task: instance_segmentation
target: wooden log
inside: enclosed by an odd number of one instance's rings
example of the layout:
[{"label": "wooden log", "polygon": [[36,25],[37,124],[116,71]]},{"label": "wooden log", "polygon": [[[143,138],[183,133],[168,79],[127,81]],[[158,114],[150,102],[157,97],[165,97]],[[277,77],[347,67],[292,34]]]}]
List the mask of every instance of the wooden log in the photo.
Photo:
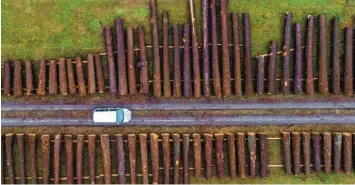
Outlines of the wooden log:
[{"label": "wooden log", "polygon": [[342,134],[340,132],[336,132],[334,135],[334,163],[333,161],[334,169],[334,173],[338,174],[340,171],[341,162],[342,148]]},{"label": "wooden log", "polygon": [[209,43],[209,18],[208,20],[209,15],[208,8],[209,10],[208,0],[202,0],[201,3],[201,9],[202,7],[201,15],[202,19],[201,23],[202,31],[202,45],[203,51],[202,51],[203,79],[203,93],[205,97],[207,97],[211,95],[210,88],[210,72]]},{"label": "wooden log", "polygon": [[344,159],[343,158],[344,164],[343,163],[344,173],[349,174],[351,173],[352,165],[352,137],[351,133],[345,132],[347,133],[343,133],[344,151],[343,155]]},{"label": "wooden log", "polygon": [[83,167],[84,143],[84,135],[77,135],[77,140],[76,157],[76,172],[77,184],[83,184]]},{"label": "wooden log", "polygon": [[160,63],[159,44],[158,28],[157,17],[156,0],[151,0],[150,2],[151,16],[151,26],[152,32],[151,30],[152,35],[153,55],[153,96],[157,98],[161,96],[161,82]]},{"label": "wooden log", "polygon": [[4,91],[3,89],[3,94],[7,96],[10,96],[11,94],[11,81],[10,83],[11,75],[11,62],[6,60],[5,62],[4,60],[4,70],[3,85]]},{"label": "wooden log", "polygon": [[237,143],[238,161],[238,170],[240,178],[246,178],[245,158],[245,134],[243,133],[237,133]]},{"label": "wooden log", "polygon": [[239,29],[239,25],[238,16],[237,14],[233,12],[231,15],[232,21],[233,43],[234,47],[233,46],[234,62],[234,79],[235,93],[237,96],[241,96],[242,95],[241,78],[241,60],[240,52]]},{"label": "wooden log", "polygon": [[25,60],[25,64],[26,80],[26,95],[32,95],[33,89],[34,91],[33,82],[33,78],[32,65],[31,61],[27,60],[26,62]]},{"label": "wooden log", "polygon": [[116,134],[116,146],[117,158],[118,176],[118,180],[119,184],[125,184],[125,155],[124,146],[123,135],[121,134]]},{"label": "wooden log", "polygon": [[310,152],[311,150],[310,137],[310,133],[306,132],[302,132],[303,152],[303,158],[304,172],[307,177],[310,173],[310,166],[311,156]]},{"label": "wooden log", "polygon": [[323,141],[324,151],[323,149],[324,157],[324,169],[326,174],[330,174],[331,172],[331,168],[332,154],[331,156],[332,150],[332,142],[331,133],[327,132],[324,132],[323,135]]},{"label": "wooden log", "polygon": [[333,65],[332,72],[332,88],[333,94],[338,95],[339,95],[341,91],[340,88],[340,63],[339,44],[339,17],[335,17],[333,21],[332,48],[332,67]]},{"label": "wooden log", "polygon": [[288,175],[292,174],[291,165],[291,150],[290,133],[288,132],[282,132],[282,136],[283,154],[284,166],[285,170]]},{"label": "wooden log", "polygon": [[139,46],[140,60],[139,64],[140,74],[140,94],[147,94],[148,92],[148,66],[146,56],[145,36],[144,31],[142,25],[138,27],[139,41]]},{"label": "wooden log", "polygon": [[289,89],[290,83],[289,77],[290,73],[289,69],[290,57],[290,51],[291,33],[291,23],[292,25],[291,18],[291,13],[289,12],[287,12],[285,18],[285,24],[284,39],[283,54],[282,52],[283,69],[282,67],[283,72],[281,84],[283,93],[285,94],[289,94],[290,93]]},{"label": "wooden log", "polygon": [[74,173],[73,166],[73,154],[72,139],[72,135],[64,135],[65,148],[66,158],[66,167],[67,183],[69,184],[73,184],[74,180],[73,173]]},{"label": "wooden log", "polygon": [[66,65],[65,58],[60,58],[58,63],[59,63],[58,67],[59,77],[59,86],[60,94],[63,95],[67,95],[68,93],[67,74],[66,69]]},{"label": "wooden log", "polygon": [[211,32],[212,52],[212,70],[213,84],[213,88],[215,96],[220,97],[222,96],[221,89],[221,82],[220,77],[219,62],[218,49],[217,42],[218,44],[217,29],[216,9],[216,0],[211,0],[210,4],[211,8]]},{"label": "wooden log", "polygon": [[105,86],[103,70],[102,65],[101,58],[100,54],[95,54],[94,56],[95,60],[96,76],[97,81],[97,85],[98,93],[104,93],[105,91],[106,86],[105,88]]},{"label": "wooden log", "polygon": [[173,139],[173,159],[174,157],[173,170],[174,178],[173,183],[175,184],[179,184],[180,174],[180,165],[181,161],[180,152],[180,135],[178,134],[174,134],[172,135]]},{"label": "wooden log", "polygon": [[5,184],[6,183],[5,178],[5,169],[4,171],[5,165],[4,167],[5,161],[5,150],[3,140],[4,142],[3,134],[1,134],[1,184]]},{"label": "wooden log", "polygon": [[95,182],[95,177],[96,179],[95,172],[96,164],[95,166],[96,156],[95,150],[96,146],[96,136],[95,134],[91,134],[89,135],[88,136],[88,154],[89,160],[88,158],[89,166],[89,182],[90,184],[94,184]]},{"label": "wooden log", "polygon": [[137,147],[136,135],[134,134],[128,134],[128,148],[129,158],[130,176],[131,184],[137,184],[137,173],[136,169],[137,165],[136,160],[136,145]]},{"label": "wooden log", "polygon": [[179,98],[180,98],[182,94],[181,91],[181,68],[180,49],[180,43],[179,28],[177,24],[174,24],[173,27],[173,35],[174,41],[173,45],[174,51],[174,89],[173,91],[174,97]]},{"label": "wooden log", "polygon": [[37,165],[36,158],[37,160],[36,149],[36,134],[28,134],[29,153],[29,157],[30,174],[32,182],[32,184],[37,184],[37,177],[38,179],[37,172]]},{"label": "wooden log", "polygon": [[261,167],[260,172],[260,176],[263,177],[267,177],[268,175],[268,139],[266,133],[259,133],[258,135],[260,147],[260,165]]},{"label": "wooden log", "polygon": [[319,35],[320,35],[319,38],[319,93],[323,95],[327,95],[329,93],[328,88],[328,67],[327,54],[326,27],[326,21],[327,23],[326,16],[324,15],[320,15],[319,18],[319,30],[320,28]]},{"label": "wooden log", "polygon": [[277,93],[275,86],[276,78],[276,67],[277,49],[277,43],[276,41],[272,41],[270,42],[269,51],[270,52],[269,59],[268,77],[268,93],[272,95]]},{"label": "wooden log", "polygon": [[50,165],[50,136],[48,135],[42,135],[41,138],[41,144],[42,160],[42,183],[45,184],[49,184]]},{"label": "wooden log", "polygon": [[78,88],[78,92],[79,96],[86,96],[87,92],[86,91],[86,83],[84,77],[83,67],[82,60],[80,56],[77,56],[76,59],[76,73]]},{"label": "wooden log", "polygon": [[72,95],[77,93],[77,91],[74,77],[73,64],[72,59],[66,59],[67,74],[68,82],[69,94],[71,94]]},{"label": "wooden log", "polygon": [[250,159],[249,162],[250,173],[250,177],[254,178],[256,175],[256,140],[255,133],[248,132],[247,134],[248,138],[248,147]]},{"label": "wooden log", "polygon": [[200,178],[201,176],[201,135],[196,133],[194,134],[193,135],[193,146],[194,160],[195,176],[196,178]]},{"label": "wooden log", "polygon": [[46,73],[47,69],[46,71],[47,65],[46,67],[46,62],[45,60],[41,60],[40,63],[40,67],[39,71],[38,82],[37,95],[38,95],[42,96],[46,94]]},{"label": "wooden log", "polygon": [[183,183],[185,184],[189,184],[189,146],[190,134],[183,134]]},{"label": "wooden log", "polygon": [[22,133],[18,133],[20,134],[16,134],[17,145],[18,151],[18,157],[17,161],[18,161],[20,173],[20,183],[22,184],[26,184],[26,178],[25,159],[25,149],[24,138],[24,134]]},{"label": "wooden log", "polygon": [[152,177],[153,175],[152,182],[154,184],[159,184],[159,152],[158,139],[158,135],[154,133],[151,133],[150,136],[150,148],[151,152],[152,166]]},{"label": "wooden log", "polygon": [[315,172],[320,173],[321,171],[321,157],[320,134],[317,132],[312,132],[313,144],[313,156],[314,168]]},{"label": "wooden log", "polygon": [[223,86],[222,84],[223,90],[223,95],[226,96],[230,96],[231,94],[231,77],[230,70],[229,51],[228,32],[228,23],[227,16],[228,8],[227,3],[228,5],[228,0],[221,0],[221,27],[222,47],[222,74],[223,72],[222,80]]},{"label": "wooden log", "polygon": [[314,95],[314,86],[313,67],[313,34],[314,20],[313,15],[309,15],[308,17],[307,24],[307,30],[306,49],[306,74],[307,78],[306,83],[306,94],[311,96]]},{"label": "wooden log", "polygon": [[88,92],[89,94],[97,92],[96,91],[96,83],[95,74],[95,70],[94,55],[91,53],[89,53],[87,57],[88,76]]},{"label": "wooden log", "polygon": [[141,161],[141,165],[142,171],[141,169],[143,180],[143,184],[149,184],[148,171],[148,161],[147,144],[147,134],[139,134],[140,145]]},{"label": "wooden log", "polygon": [[54,138],[54,155],[53,160],[54,158],[54,165],[53,163],[54,169],[54,182],[55,184],[59,184],[60,182],[60,169],[61,165],[60,161],[61,155],[61,149],[62,135],[60,134],[56,134]]},{"label": "wooden log", "polygon": [[244,46],[245,72],[245,92],[246,96],[252,96],[253,94],[253,75],[252,70],[251,51],[251,47],[250,28],[250,24],[249,13],[243,13],[244,31]]},{"label": "wooden log", "polygon": [[194,88],[194,97],[197,98],[201,96],[201,85],[200,80],[201,82],[200,73],[200,67],[199,62],[200,64],[199,55],[199,49],[198,51],[199,44],[197,32],[196,23],[196,19],[195,14],[196,16],[195,7],[195,0],[189,0],[190,17],[191,25],[192,45],[192,54],[193,62]]},{"label": "wooden log", "polygon": [[257,92],[259,95],[263,95],[264,93],[264,80],[265,76],[264,67],[264,58],[263,56],[259,56],[257,57],[258,63],[258,68],[257,85]]},{"label": "wooden log", "polygon": [[54,95],[52,94],[57,94],[58,89],[57,84],[58,83],[57,78],[57,64],[55,60],[50,60],[49,63],[49,79],[48,81],[49,85],[48,83],[49,94]]},{"label": "wooden log", "polygon": [[163,158],[164,176],[164,184],[169,184],[170,182],[170,134],[166,133],[164,133],[160,136],[162,136],[162,140]]},{"label": "wooden log", "polygon": [[133,31],[132,27],[128,27],[127,30],[127,59],[128,77],[128,83],[129,91],[130,95],[135,95],[137,94],[136,83],[135,65],[134,50],[134,44]]},{"label": "wooden log", "polygon": [[111,165],[110,150],[110,146],[109,135],[107,134],[101,134],[100,136],[101,148],[102,156],[102,160],[104,175],[104,183],[107,184],[111,184]]},{"label": "wooden log", "polygon": [[300,133],[298,132],[292,132],[292,142],[293,160],[293,171],[296,176],[300,174],[301,155],[301,140]]},{"label": "wooden log", "polygon": [[346,27],[345,30],[345,63],[344,86],[344,94],[347,96],[352,96],[353,94],[353,51],[353,28],[351,27]]},{"label": "wooden log", "polygon": [[112,31],[110,26],[106,26],[105,28],[104,26],[104,33],[105,37],[106,49],[108,60],[109,78],[110,93],[113,94],[117,94],[117,84],[116,71],[115,67],[113,47],[112,38]]},{"label": "wooden log", "polygon": [[302,35],[301,24],[297,23],[295,26],[296,34],[296,42],[295,47],[296,59],[295,64],[296,62],[295,71],[294,90],[294,94],[296,94],[298,95],[302,93],[302,60],[303,62],[302,55]]},{"label": "wooden log", "polygon": [[13,152],[12,148],[13,142],[13,134],[11,133],[7,133],[9,134],[5,134],[5,146],[6,164],[6,168],[9,181],[10,184],[14,184],[15,182],[14,168],[13,157]]},{"label": "wooden log", "polygon": [[15,97],[19,97],[22,96],[22,66],[21,61],[15,61],[14,64],[14,74],[13,78],[15,79],[13,79],[14,95]]},{"label": "wooden log", "polygon": [[190,25],[186,24],[184,26],[184,36],[183,40],[184,44],[184,53],[183,70],[183,74],[184,88],[183,92],[185,97],[189,97],[192,96],[191,79],[190,59]]},{"label": "wooden log", "polygon": [[126,95],[128,94],[127,81],[126,62],[125,51],[125,47],[123,21],[120,19],[116,19],[115,24],[116,22],[116,28],[117,46],[117,63],[118,83],[118,91],[119,95]]},{"label": "wooden log", "polygon": [[236,157],[235,138],[235,134],[233,133],[227,133],[228,145],[228,152],[229,160],[228,158],[229,168],[231,178],[236,178]]},{"label": "wooden log", "polygon": [[205,175],[207,180],[210,180],[212,177],[212,134],[204,134],[205,150],[205,167],[206,175]]},{"label": "wooden log", "polygon": [[217,133],[216,135],[215,133],[216,145],[216,160],[217,174],[217,178],[223,178],[224,176],[224,157],[223,140],[223,134],[221,134]]},{"label": "wooden log", "polygon": [[168,40],[169,36],[168,26],[169,22],[168,18],[168,14],[169,13],[165,12],[163,14],[163,31],[162,29],[163,35],[163,88],[164,96],[167,97],[171,97],[171,89],[170,78],[169,59],[169,44]]}]

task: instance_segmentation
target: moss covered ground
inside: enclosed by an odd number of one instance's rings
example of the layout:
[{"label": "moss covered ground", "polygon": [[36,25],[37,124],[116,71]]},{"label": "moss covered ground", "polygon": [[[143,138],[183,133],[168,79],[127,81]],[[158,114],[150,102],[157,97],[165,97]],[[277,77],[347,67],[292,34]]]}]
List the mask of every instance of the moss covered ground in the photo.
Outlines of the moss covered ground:
[{"label": "moss covered ground", "polygon": [[[52,1],[38,0],[34,1],[14,0],[4,0],[1,2],[2,8],[2,21],[1,25],[2,39],[2,58],[12,60],[38,60],[43,58],[48,59],[56,59],[60,57],[72,57],[76,55],[81,55],[85,56],[88,52],[105,52],[102,31],[103,26],[108,25],[113,25],[115,18],[119,18],[124,20],[126,26],[130,26],[135,27],[139,25],[143,25],[146,31],[147,42],[150,43],[150,21],[149,0],[122,0],[118,1],[104,0],[99,1],[87,0],[78,0],[74,1],[70,0]],[[268,44],[269,40],[277,40],[280,44],[282,40],[282,34],[283,16],[285,12],[293,12],[293,23],[299,22],[304,26],[307,15],[312,14],[327,14],[329,22],[335,16],[340,16],[341,27],[352,25],[355,12],[355,2],[346,0],[291,0],[287,1],[279,0],[264,1],[260,0],[230,0],[228,10],[237,13],[249,12],[251,20],[253,55],[267,52]],[[161,20],[163,10],[169,13],[170,24],[176,23],[183,24],[188,22],[188,4],[186,0],[157,0],[159,20]],[[200,0],[196,0],[197,22],[199,25],[200,15]]]}]

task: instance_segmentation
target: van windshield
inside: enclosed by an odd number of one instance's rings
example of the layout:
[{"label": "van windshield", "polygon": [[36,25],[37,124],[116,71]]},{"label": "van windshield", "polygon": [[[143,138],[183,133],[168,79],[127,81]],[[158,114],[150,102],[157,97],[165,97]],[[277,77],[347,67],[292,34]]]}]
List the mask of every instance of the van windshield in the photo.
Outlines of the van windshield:
[{"label": "van windshield", "polygon": [[121,123],[119,122],[123,122],[124,118],[124,114],[122,110],[118,109],[120,110],[116,110],[116,122]]}]

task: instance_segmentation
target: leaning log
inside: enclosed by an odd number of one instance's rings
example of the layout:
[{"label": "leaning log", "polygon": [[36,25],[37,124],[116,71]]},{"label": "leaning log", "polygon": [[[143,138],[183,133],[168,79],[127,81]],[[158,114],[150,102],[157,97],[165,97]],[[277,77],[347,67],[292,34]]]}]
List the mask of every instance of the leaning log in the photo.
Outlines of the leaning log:
[{"label": "leaning log", "polygon": [[106,26],[104,29],[105,41],[106,45],[106,49],[108,60],[109,81],[110,93],[113,94],[117,94],[117,84],[116,71],[115,67],[113,46],[112,39],[112,31],[110,26]]},{"label": "leaning log", "polygon": [[174,46],[173,44],[174,52],[174,86],[173,84],[174,89],[173,91],[174,97],[178,98],[181,97],[181,69],[180,50],[180,43],[179,28],[177,24],[174,24],[173,26],[173,30]]},{"label": "leaning log", "polygon": [[11,87],[10,83],[11,75],[11,62],[9,61],[5,61],[4,64],[4,70],[3,85],[4,91],[3,89],[3,94],[7,96],[10,96],[11,92]]},{"label": "leaning log", "polygon": [[60,94],[63,95],[67,95],[68,93],[67,75],[66,66],[66,59],[64,58],[60,58],[58,63],[59,63],[58,71],[59,73],[59,84]]},{"label": "leaning log", "polygon": [[340,88],[340,64],[339,43],[339,17],[335,17],[333,21],[333,25],[332,44],[332,67],[333,65],[332,74],[332,88],[333,94],[338,95],[339,95],[341,91]]},{"label": "leaning log", "polygon": [[229,51],[228,32],[228,22],[227,17],[228,7],[227,9],[228,0],[221,0],[221,26],[222,46],[222,70],[223,76],[222,80],[223,86],[222,84],[223,90],[223,96],[230,96],[231,94],[231,80],[229,55]]},{"label": "leaning log", "polygon": [[211,30],[212,58],[212,69],[213,83],[213,87],[215,96],[220,97],[222,96],[221,89],[220,75],[219,64],[218,48],[217,44],[218,40],[217,33],[217,28],[216,9],[216,0],[211,0]]},{"label": "leaning log", "polygon": [[250,29],[250,24],[249,13],[245,13],[243,14],[244,28],[244,46],[245,64],[245,92],[246,96],[250,96],[253,95],[253,75],[252,71],[251,54],[251,48]]},{"label": "leaning log", "polygon": [[168,25],[169,24],[168,19],[168,13],[164,11],[163,16],[163,57],[163,87],[164,97],[171,97],[171,90],[170,77],[169,58],[169,44],[168,40],[169,36]]},{"label": "leaning log", "polygon": [[289,94],[289,89],[290,83],[289,74],[290,52],[291,33],[291,13],[289,12],[286,13],[285,22],[284,41],[283,51],[282,55],[283,65],[283,69],[282,67],[283,72],[281,84],[282,88],[284,94]]},{"label": "leaning log", "polygon": [[192,45],[193,70],[194,78],[194,97],[197,98],[201,96],[201,84],[200,79],[201,81],[200,74],[200,70],[199,51],[198,49],[199,45],[197,33],[196,23],[196,19],[195,14],[196,16],[195,7],[195,1],[193,0],[189,0],[190,16],[191,25]]},{"label": "leaning log", "polygon": [[151,15],[151,26],[152,32],[151,30],[152,35],[153,55],[153,94],[156,98],[161,96],[161,81],[160,64],[159,45],[158,26],[157,19],[157,15],[156,0],[152,0],[150,1]]},{"label": "leaning log", "polygon": [[203,51],[202,51],[203,79],[203,92],[204,96],[210,96],[210,66],[209,47],[209,21],[208,17],[209,17],[208,11],[209,9],[208,0],[202,0],[201,3],[202,12],[201,10],[202,24],[202,45]]},{"label": "leaning log", "polygon": [[232,23],[233,29],[232,27],[233,33],[233,43],[234,47],[233,51],[234,57],[234,79],[235,93],[237,96],[241,96],[242,95],[241,78],[241,58],[240,54],[239,31],[239,25],[238,16],[236,13],[232,13]]},{"label": "leaning log", "polygon": [[307,24],[307,31],[306,50],[306,79],[306,94],[311,96],[314,95],[314,87],[313,68],[313,28],[314,24],[313,15],[309,15],[308,17]]},{"label": "leaning log", "polygon": [[34,91],[33,84],[33,78],[32,65],[31,61],[27,61],[29,60],[25,61],[25,65],[26,77],[26,95],[32,95],[33,89]]},{"label": "leaning log", "polygon": [[130,95],[135,95],[137,94],[136,85],[136,76],[135,72],[136,68],[135,67],[134,48],[133,31],[132,27],[128,27],[127,30],[127,59],[128,77],[128,83],[129,91]]},{"label": "leaning log", "polygon": [[14,77],[13,81],[14,95],[15,97],[19,97],[22,96],[22,66],[21,61],[15,61],[14,64],[14,74],[13,79]]},{"label": "leaning log", "polygon": [[88,78],[87,82],[88,80],[88,93],[95,93],[96,91],[96,85],[95,72],[94,55],[91,53],[89,53],[87,57],[87,65],[88,71],[87,76]]},{"label": "leaning log", "polygon": [[146,56],[145,36],[144,31],[142,25],[138,27],[139,43],[139,47],[140,59],[138,67],[139,67],[140,71],[140,88],[139,93],[142,94],[147,94],[148,92],[148,66]]},{"label": "leaning log", "polygon": [[123,26],[123,21],[119,19],[116,19],[116,26],[117,52],[117,61],[118,85],[118,91],[119,95],[126,95],[128,94],[127,81],[126,62],[125,51],[125,42]]},{"label": "leaning log", "polygon": [[319,42],[319,93],[323,95],[327,95],[329,91],[328,90],[328,69],[327,52],[326,33],[326,21],[327,23],[326,16],[324,15],[320,15],[319,20],[320,25],[319,26],[320,31]]},{"label": "leaning log", "polygon": [[348,96],[352,96],[353,94],[353,51],[353,29],[352,27],[348,27],[346,28],[345,29],[345,69],[344,80],[344,94]]}]

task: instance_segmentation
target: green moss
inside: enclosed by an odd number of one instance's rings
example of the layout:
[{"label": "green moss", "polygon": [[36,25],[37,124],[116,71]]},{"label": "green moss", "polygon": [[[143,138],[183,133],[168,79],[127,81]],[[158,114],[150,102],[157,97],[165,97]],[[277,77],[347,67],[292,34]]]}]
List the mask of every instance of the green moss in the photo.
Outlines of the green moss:
[{"label": "green moss", "polygon": [[[150,21],[149,0],[136,0],[114,1],[105,0],[101,1],[74,1],[69,0],[53,1],[34,1],[4,0],[2,3],[2,57],[5,59],[16,60],[14,59],[26,60],[24,59],[37,60],[44,58],[49,59],[63,57],[73,57],[78,54],[85,55],[89,52],[105,52],[101,29],[105,25],[113,25],[115,18],[120,18],[124,20],[126,26],[134,26],[143,25],[146,31],[147,42],[150,43]],[[229,12],[236,12],[238,13],[249,12],[251,18],[252,40],[253,46],[252,51],[254,56],[258,53],[267,53],[269,40],[277,40],[281,45],[283,30],[282,31],[284,13],[288,11],[293,13],[293,23],[300,22],[304,26],[307,15],[312,14],[328,14],[328,20],[335,16],[340,16],[341,27],[353,25],[352,17],[355,13],[355,3],[351,1],[341,0],[328,1],[324,0],[306,1],[308,0],[295,0],[287,1],[275,0],[269,1],[251,0],[241,0],[239,1],[229,1]],[[169,14],[170,23],[184,24],[189,22],[188,2],[185,0],[158,0],[158,17],[160,23],[163,11],[167,11]],[[200,26],[200,1],[196,0],[196,12],[197,26]]]}]

